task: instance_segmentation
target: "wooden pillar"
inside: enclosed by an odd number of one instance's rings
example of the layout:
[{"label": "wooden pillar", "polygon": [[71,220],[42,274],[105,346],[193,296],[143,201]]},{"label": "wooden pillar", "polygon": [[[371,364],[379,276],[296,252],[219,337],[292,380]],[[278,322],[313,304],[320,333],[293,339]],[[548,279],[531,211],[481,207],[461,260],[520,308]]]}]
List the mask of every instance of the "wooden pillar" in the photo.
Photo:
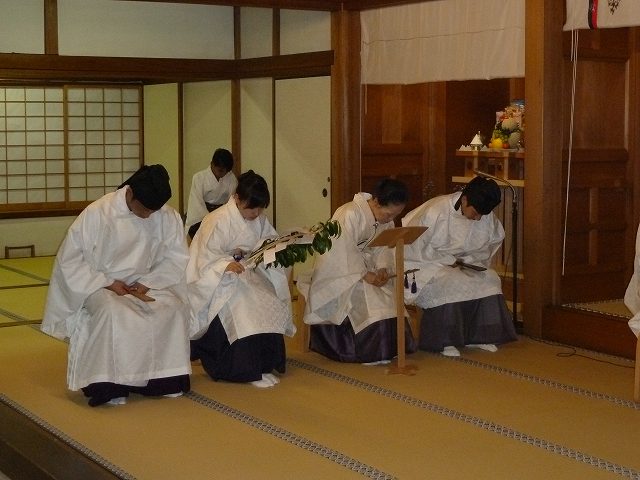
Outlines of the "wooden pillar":
[{"label": "wooden pillar", "polygon": [[332,13],[332,47],[335,53],[335,58],[332,70],[331,149],[331,209],[332,213],[339,206],[352,199],[354,194],[360,190],[361,150],[361,101],[360,70],[360,14],[356,11],[341,10]]},{"label": "wooden pillar", "polygon": [[556,0],[525,0],[525,42],[526,46],[525,61],[526,141],[526,164],[525,169],[523,263],[527,286],[523,298],[524,307],[523,316],[525,333],[535,336],[541,336],[544,310],[546,306],[553,304],[558,295],[562,245],[562,138],[563,124],[561,110],[562,75],[563,71],[562,24],[564,17],[564,3]]},{"label": "wooden pillar", "polygon": [[44,50],[45,54],[52,55],[58,55],[58,17],[57,0],[44,0],[44,43],[45,41]]}]

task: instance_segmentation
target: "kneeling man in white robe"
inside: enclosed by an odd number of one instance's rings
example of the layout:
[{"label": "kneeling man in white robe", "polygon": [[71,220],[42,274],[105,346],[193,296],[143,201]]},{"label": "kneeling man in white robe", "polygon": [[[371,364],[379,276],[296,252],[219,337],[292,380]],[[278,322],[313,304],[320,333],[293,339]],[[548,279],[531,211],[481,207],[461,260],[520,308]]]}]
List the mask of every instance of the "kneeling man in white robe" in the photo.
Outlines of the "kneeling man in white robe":
[{"label": "kneeling man in white robe", "polygon": [[177,396],[189,390],[190,367],[188,330],[189,310],[186,295],[185,270],[189,259],[181,218],[176,211],[165,204],[171,195],[168,172],[160,165],[144,166],[118,188],[89,205],[72,224],[57,254],[49,287],[42,331],[57,338],[70,338],[67,379],[69,390],[76,391],[82,389],[92,407],[107,403],[123,405],[130,394]]},{"label": "kneeling man in white robe", "polygon": [[407,214],[402,221],[404,226],[428,226],[427,231],[411,244],[405,246],[405,269],[418,269],[415,273],[416,288],[411,290],[405,289],[405,303],[414,304],[423,309],[419,342],[420,349],[442,353],[446,356],[460,356],[459,347],[474,347],[493,352],[497,350],[496,344],[506,343],[517,339],[512,317],[506,306],[499,277],[492,267],[493,258],[502,244],[505,233],[502,225],[492,212],[501,200],[501,191],[495,181],[480,177],[476,177],[467,184],[463,191],[431,199]]}]

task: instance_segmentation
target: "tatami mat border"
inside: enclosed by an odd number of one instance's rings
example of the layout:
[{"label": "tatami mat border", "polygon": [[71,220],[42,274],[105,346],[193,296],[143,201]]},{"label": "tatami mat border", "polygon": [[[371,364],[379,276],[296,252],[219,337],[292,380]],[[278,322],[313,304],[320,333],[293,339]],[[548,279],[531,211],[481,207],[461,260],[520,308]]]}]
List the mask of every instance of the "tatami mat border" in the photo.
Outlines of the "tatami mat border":
[{"label": "tatami mat border", "polygon": [[6,265],[0,264],[0,268],[3,269],[8,270],[15,273],[37,280],[43,284],[37,286],[45,286],[49,284],[49,279],[44,278],[28,272],[12,267]]},{"label": "tatami mat border", "polygon": [[[17,322],[24,322],[28,320],[28,319],[4,309],[0,308],[0,314],[1,314],[16,321]],[[40,320],[37,321],[40,322]]]},{"label": "tatami mat border", "polygon": [[640,471],[610,462],[555,443],[520,432],[508,427],[477,417],[460,412],[398,392],[362,381],[358,379],[312,365],[293,359],[289,359],[288,364],[337,381],[351,385],[369,392],[378,394],[391,399],[400,401],[415,407],[427,410],[480,428],[562,456],[567,457],[603,470],[636,480],[640,480]]},{"label": "tatami mat border", "polygon": [[640,404],[636,403],[631,400],[624,399],[610,395],[559,382],[541,377],[477,361],[460,357],[455,358],[451,357],[445,357],[437,353],[431,355],[442,357],[449,361],[459,362],[496,373],[527,381],[563,391],[586,397],[610,402],[616,405],[634,410],[640,410]]},{"label": "tatami mat border", "polygon": [[573,303],[563,304],[562,307],[570,308],[589,312],[594,313],[605,314],[609,316],[621,318],[630,319],[632,315],[628,315],[612,312],[605,312],[596,308],[591,307],[599,304],[612,303],[619,303],[623,302],[623,299],[613,299],[611,300],[604,300],[596,302],[580,303]]},{"label": "tatami mat border", "polygon": [[96,453],[70,437],[12,400],[4,394],[0,393],[0,401],[6,405],[27,418],[54,436],[67,445],[99,465],[117,477],[123,480],[136,480],[136,478],[108,461]]},{"label": "tatami mat border", "polygon": [[369,478],[384,480],[391,480],[397,478],[392,475],[385,473],[329,448],[252,416],[246,413],[223,404],[194,391],[192,391],[184,395],[188,398],[199,404],[242,422],[246,424],[310,452],[321,456],[350,470]]},{"label": "tatami mat border", "polygon": [[48,286],[48,283],[36,283],[32,284],[17,285],[5,286],[0,286],[0,290],[7,290],[25,288],[37,287]]},{"label": "tatami mat border", "polygon": [[0,328],[14,327],[18,326],[33,325],[39,325],[41,322],[41,320],[19,320],[21,321],[5,322],[0,323]]}]

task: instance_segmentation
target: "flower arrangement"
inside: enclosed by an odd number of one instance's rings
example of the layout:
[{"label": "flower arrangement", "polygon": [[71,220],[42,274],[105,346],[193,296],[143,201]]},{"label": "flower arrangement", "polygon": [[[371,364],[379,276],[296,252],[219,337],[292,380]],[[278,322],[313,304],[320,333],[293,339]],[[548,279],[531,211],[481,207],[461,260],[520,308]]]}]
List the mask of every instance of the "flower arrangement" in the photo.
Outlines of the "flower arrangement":
[{"label": "flower arrangement", "polygon": [[267,269],[271,266],[290,267],[296,263],[300,263],[306,261],[307,257],[316,253],[322,254],[329,250],[332,246],[332,242],[331,237],[336,238],[341,235],[341,226],[339,222],[334,220],[329,220],[325,222],[320,222],[313,226],[308,231],[302,232],[295,231],[281,236],[277,238],[265,240],[262,245],[248,256],[247,261],[249,264],[256,265],[262,262],[264,258],[264,253],[271,248],[276,248],[275,257],[275,261],[266,265]]},{"label": "flower arrangement", "polygon": [[[494,148],[517,148],[522,136],[524,129],[524,102],[514,102],[501,112],[496,112],[496,123],[493,131],[490,145]],[[498,146],[501,142],[502,146]]]}]

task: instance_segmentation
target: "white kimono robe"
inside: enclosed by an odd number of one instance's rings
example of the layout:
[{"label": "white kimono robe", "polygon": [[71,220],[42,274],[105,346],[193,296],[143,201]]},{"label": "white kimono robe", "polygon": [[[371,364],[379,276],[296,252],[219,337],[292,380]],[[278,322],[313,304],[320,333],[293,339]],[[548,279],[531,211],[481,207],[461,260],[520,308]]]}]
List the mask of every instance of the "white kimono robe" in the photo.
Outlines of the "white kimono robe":
[{"label": "white kimono robe", "polygon": [[[458,192],[452,194],[435,197],[408,213],[402,220],[403,226],[425,226],[429,228],[413,243],[405,246],[405,269],[420,269],[414,274],[418,292],[412,294],[411,289],[405,289],[405,303],[415,304],[424,309],[432,308],[445,304],[477,299],[502,293],[500,278],[491,267],[493,257],[500,247],[505,235],[502,225],[492,212],[477,221],[467,219],[461,212],[454,209],[454,205],[462,194]],[[457,259],[469,264],[485,266],[487,270],[482,272],[450,267]],[[410,284],[413,277],[409,277]]]},{"label": "white kimono robe", "polygon": [[636,238],[636,252],[634,262],[634,272],[626,290],[624,298],[624,303],[634,316],[629,321],[629,326],[636,336],[640,336],[640,225],[638,231]]},{"label": "white kimono robe", "polygon": [[251,252],[266,238],[278,235],[264,214],[253,220],[245,220],[236,206],[235,200],[232,196],[226,204],[207,215],[204,219],[190,246],[190,258],[187,269],[187,288],[192,311],[190,333],[192,339],[200,338],[207,330],[211,321],[218,315],[225,330],[229,343],[251,335],[265,333],[276,333],[293,336],[295,329],[292,320],[291,297],[286,270],[274,267],[267,268],[262,263],[254,268],[248,268],[240,275],[223,271],[233,259],[234,250],[241,249],[245,254]]},{"label": "white kimono robe", "polygon": [[368,247],[367,244],[379,233],[394,226],[393,222],[382,224],[377,223],[367,202],[372,196],[367,193],[357,193],[352,201],[338,208],[332,218],[341,224],[342,232],[340,237],[332,240],[332,248],[327,252],[317,257],[311,277],[310,286],[299,281],[299,289],[306,299],[304,322],[308,324],[331,324],[340,325],[348,315],[356,334],[375,322],[397,316],[394,297],[394,280],[390,280],[384,287],[373,286],[362,279],[367,272],[385,268],[388,272],[393,273],[395,262],[395,249],[384,247]]},{"label": "white kimono robe", "polygon": [[[144,386],[151,379],[190,374],[188,327],[189,314],[184,277],[188,254],[180,216],[174,209],[166,205],[146,219],[137,217],[128,209],[125,198],[126,186],[90,204],[72,224],[57,254],[49,286],[42,331],[59,339],[70,338],[68,361],[68,385],[71,390],[77,390],[92,383],[109,382],[125,385]],[[154,302],[145,303],[130,295],[119,296],[107,289],[116,279],[131,284],[137,282],[149,287],[148,296],[155,298]]]},{"label": "white kimono robe", "polygon": [[209,212],[205,203],[220,205],[226,203],[230,196],[234,195],[237,185],[237,179],[233,172],[229,172],[218,181],[209,166],[207,168],[196,173],[193,177],[188,203],[185,225],[185,232],[187,232],[191,226],[201,221]]}]

